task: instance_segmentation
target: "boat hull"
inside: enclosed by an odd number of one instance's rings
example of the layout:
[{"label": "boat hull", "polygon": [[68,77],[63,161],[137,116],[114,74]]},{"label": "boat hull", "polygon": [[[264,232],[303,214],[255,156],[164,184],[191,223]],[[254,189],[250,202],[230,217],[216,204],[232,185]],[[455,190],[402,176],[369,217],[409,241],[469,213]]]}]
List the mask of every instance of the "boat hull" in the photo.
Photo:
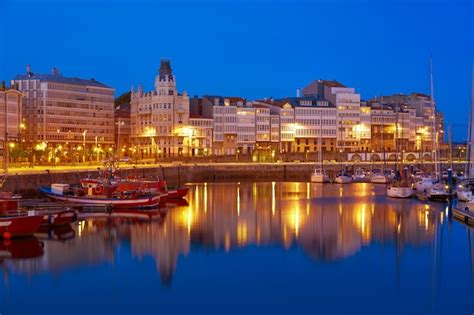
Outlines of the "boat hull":
[{"label": "boat hull", "polygon": [[387,196],[393,198],[411,198],[413,194],[413,190],[409,187],[389,187],[387,190]]},{"label": "boat hull", "polygon": [[379,175],[375,175],[370,178],[371,183],[378,184],[388,184],[389,182],[389,178],[387,176]]},{"label": "boat hull", "polygon": [[147,208],[154,207],[158,207],[162,195],[154,195],[143,197],[139,197],[135,199],[106,198],[100,198],[80,197],[65,195],[57,194],[53,193],[50,189],[44,187],[39,190],[46,194],[51,200],[56,201],[68,202],[76,204],[92,205],[97,206],[109,206],[115,209]]},{"label": "boat hull", "polygon": [[178,187],[176,188],[168,188],[167,193],[168,194],[167,197],[169,199],[184,198],[187,194],[189,190],[189,188],[187,187]]},{"label": "boat hull", "polygon": [[23,237],[30,236],[37,232],[43,220],[43,216],[39,215],[31,215],[33,216],[0,217],[0,238],[10,238]]},{"label": "boat hull", "polygon": [[352,178],[348,176],[337,176],[335,179],[335,183],[342,184],[347,184],[352,182]]},{"label": "boat hull", "polygon": [[312,174],[311,177],[311,182],[316,183],[328,183],[329,181],[329,177],[327,175],[319,174],[318,175]]}]

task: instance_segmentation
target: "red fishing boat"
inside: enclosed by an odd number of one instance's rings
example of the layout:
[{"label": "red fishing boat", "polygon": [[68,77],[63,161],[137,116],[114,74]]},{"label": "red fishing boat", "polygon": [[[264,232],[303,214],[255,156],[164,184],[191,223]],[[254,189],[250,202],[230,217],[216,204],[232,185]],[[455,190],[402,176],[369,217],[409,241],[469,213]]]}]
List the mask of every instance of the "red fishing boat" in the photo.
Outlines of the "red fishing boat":
[{"label": "red fishing boat", "polygon": [[54,201],[59,201],[68,202],[76,204],[82,204],[109,207],[113,209],[128,208],[147,208],[158,207],[161,197],[166,196],[163,194],[136,190],[128,191],[118,191],[116,184],[105,184],[98,181],[96,182],[88,182],[85,187],[71,188],[66,184],[54,184],[50,187],[44,187],[40,188],[40,192],[44,193],[49,198]]},{"label": "red fishing boat", "polygon": [[18,237],[31,236],[38,230],[43,218],[41,215],[37,215],[33,212],[19,212],[12,214],[13,211],[18,210],[18,197],[8,192],[2,192],[0,195],[0,238],[4,238],[6,239]]},{"label": "red fishing boat", "polygon": [[43,216],[39,215],[20,215],[18,216],[4,216],[0,217],[0,238],[8,239],[11,238],[30,236],[37,232],[43,220]]}]

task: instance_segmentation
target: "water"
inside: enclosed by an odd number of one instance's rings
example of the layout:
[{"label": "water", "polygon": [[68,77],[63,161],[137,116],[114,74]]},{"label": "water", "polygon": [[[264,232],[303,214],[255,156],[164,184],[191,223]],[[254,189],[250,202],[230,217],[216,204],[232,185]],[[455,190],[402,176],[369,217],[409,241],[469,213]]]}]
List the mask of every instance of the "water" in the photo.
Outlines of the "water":
[{"label": "water", "polygon": [[449,219],[447,205],[433,203],[424,204],[415,200],[390,200],[383,196],[383,187],[369,184],[330,185],[325,186],[303,183],[192,184],[188,197],[189,205],[170,207],[165,215],[150,223],[137,220],[99,219],[83,221],[68,228],[37,236],[45,248],[34,238],[0,245],[0,257],[10,254],[16,258],[0,258],[3,277],[1,284],[0,311],[2,315],[39,313],[135,313],[296,314],[469,314],[473,312],[474,230]]}]

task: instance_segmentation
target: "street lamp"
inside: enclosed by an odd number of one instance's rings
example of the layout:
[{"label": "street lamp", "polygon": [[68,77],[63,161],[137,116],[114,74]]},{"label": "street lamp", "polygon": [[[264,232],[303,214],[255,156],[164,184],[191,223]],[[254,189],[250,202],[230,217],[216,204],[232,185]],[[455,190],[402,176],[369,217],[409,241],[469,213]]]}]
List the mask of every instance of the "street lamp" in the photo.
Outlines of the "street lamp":
[{"label": "street lamp", "polygon": [[125,122],[123,121],[120,121],[116,122],[117,126],[118,126],[117,133],[117,141],[116,148],[117,146],[116,153],[117,157],[116,158],[118,161],[120,158],[120,153],[119,148],[121,148],[120,143],[120,132],[121,126],[125,125]]},{"label": "street lamp", "polygon": [[83,156],[83,162],[85,162],[86,156],[86,135],[88,131],[86,128],[82,134],[83,134],[83,149],[84,147]]}]

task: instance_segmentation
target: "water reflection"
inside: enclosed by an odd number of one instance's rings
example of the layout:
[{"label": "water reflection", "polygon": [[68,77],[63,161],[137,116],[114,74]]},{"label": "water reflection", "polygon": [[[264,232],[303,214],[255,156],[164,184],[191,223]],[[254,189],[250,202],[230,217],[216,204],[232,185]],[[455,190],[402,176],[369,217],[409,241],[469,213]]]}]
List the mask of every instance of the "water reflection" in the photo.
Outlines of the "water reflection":
[{"label": "water reflection", "polygon": [[2,259],[4,270],[31,275],[43,272],[58,274],[79,267],[113,263],[118,258],[117,250],[125,245],[130,247],[131,255],[139,261],[148,256],[152,256],[163,284],[170,285],[177,270],[178,259],[186,256],[196,247],[228,252],[241,247],[275,245],[285,249],[297,247],[313,260],[328,262],[346,259],[356,254],[371,244],[389,245],[394,247],[397,259],[397,270],[406,246],[436,248],[439,237],[439,228],[446,220],[444,211],[439,211],[439,204],[425,205],[415,200],[388,200],[383,195],[384,187],[363,183],[344,186],[332,185],[318,185],[306,183],[270,183],[201,184],[192,185],[188,197],[188,203],[172,206],[165,216],[151,222],[128,219],[98,219],[82,221],[70,228],[58,231],[46,231],[39,235],[44,245],[40,254],[20,260]]}]

